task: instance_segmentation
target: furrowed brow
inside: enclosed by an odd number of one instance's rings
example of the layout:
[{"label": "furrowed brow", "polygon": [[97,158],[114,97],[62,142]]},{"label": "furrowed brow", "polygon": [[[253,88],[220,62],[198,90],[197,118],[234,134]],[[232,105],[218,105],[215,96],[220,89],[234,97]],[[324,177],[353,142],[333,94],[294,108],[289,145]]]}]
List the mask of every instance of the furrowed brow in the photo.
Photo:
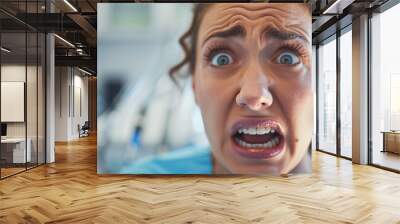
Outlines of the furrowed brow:
[{"label": "furrowed brow", "polygon": [[216,38],[230,38],[237,37],[244,38],[246,35],[245,29],[242,26],[238,25],[227,30],[216,32],[210,35],[204,42],[205,44],[209,39]]},{"label": "furrowed brow", "polygon": [[267,28],[265,32],[264,33],[264,37],[272,38],[281,40],[285,41],[289,40],[300,39],[306,42],[306,43],[310,43],[309,42],[308,38],[300,34],[299,34],[293,32],[281,31],[275,28]]}]

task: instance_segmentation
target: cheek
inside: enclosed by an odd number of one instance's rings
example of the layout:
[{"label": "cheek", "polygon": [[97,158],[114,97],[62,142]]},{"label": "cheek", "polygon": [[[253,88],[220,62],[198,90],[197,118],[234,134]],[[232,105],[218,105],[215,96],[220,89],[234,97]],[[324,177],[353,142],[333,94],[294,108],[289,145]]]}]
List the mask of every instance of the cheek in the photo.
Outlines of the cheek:
[{"label": "cheek", "polygon": [[237,81],[233,75],[229,77],[223,74],[218,73],[209,69],[200,66],[196,69],[195,82],[195,90],[196,98],[198,101],[199,107],[206,112],[217,112],[217,114],[226,113],[231,106],[234,101],[236,85]]},{"label": "cheek", "polygon": [[203,76],[205,75],[199,74],[196,79],[195,86],[196,84],[196,96],[200,109],[205,112],[203,113],[211,112],[216,106],[220,105],[219,101],[221,101],[221,96],[219,96],[218,91],[218,87],[215,83],[208,79]]},{"label": "cheek", "polygon": [[291,106],[293,122],[293,126],[302,132],[304,131],[304,135],[305,134],[309,132],[312,133],[313,121],[313,94],[311,90],[304,90],[296,92],[293,98],[297,99]]},{"label": "cheek", "polygon": [[208,78],[206,74],[196,73],[197,77],[195,79],[195,89],[196,99],[202,113],[203,120],[206,130],[208,136],[210,140],[217,137],[224,133],[224,129],[226,125],[226,121],[228,116],[231,103],[232,99],[229,88],[221,88],[221,86],[229,86],[222,80],[217,80],[209,77]]},{"label": "cheek", "polygon": [[291,84],[289,83],[281,89],[280,96],[280,100],[282,107],[282,109],[286,117],[288,123],[289,133],[291,133],[291,136],[294,143],[304,138],[312,133],[313,123],[313,93],[311,87],[311,80],[306,79],[294,82]]}]

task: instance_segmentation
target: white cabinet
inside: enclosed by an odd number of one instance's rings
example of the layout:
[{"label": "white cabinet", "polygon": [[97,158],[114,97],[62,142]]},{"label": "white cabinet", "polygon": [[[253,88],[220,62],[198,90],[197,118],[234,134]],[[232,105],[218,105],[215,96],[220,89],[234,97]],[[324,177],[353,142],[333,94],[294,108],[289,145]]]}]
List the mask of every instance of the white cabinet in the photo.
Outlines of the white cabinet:
[{"label": "white cabinet", "polygon": [[6,138],[8,139],[3,139],[1,140],[1,144],[5,144],[9,146],[7,147],[12,147],[12,162],[15,163],[20,163],[31,162],[32,160],[32,154],[31,152],[32,142],[30,138],[28,138],[26,142],[27,143],[26,152],[25,149],[25,138]]}]

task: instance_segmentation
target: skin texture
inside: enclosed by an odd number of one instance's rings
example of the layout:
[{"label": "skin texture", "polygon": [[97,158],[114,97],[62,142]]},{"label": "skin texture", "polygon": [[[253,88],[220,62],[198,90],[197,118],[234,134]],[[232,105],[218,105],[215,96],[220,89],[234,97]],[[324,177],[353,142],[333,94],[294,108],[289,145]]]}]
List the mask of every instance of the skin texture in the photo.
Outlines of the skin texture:
[{"label": "skin texture", "polygon": [[[193,78],[193,86],[196,102],[200,107],[206,132],[210,143],[215,161],[214,168],[214,173],[263,174],[287,174],[296,171],[302,172],[307,150],[311,140],[313,127],[313,96],[311,84],[311,17],[309,7],[305,4],[256,3],[258,4],[216,4],[209,7],[200,23],[196,48],[196,57]],[[240,120],[257,120],[259,119],[271,119],[278,122],[284,137],[284,149],[280,154],[272,158],[263,159],[246,158],[232,151],[231,127]],[[221,66],[213,64],[212,57],[221,52],[229,55],[232,59],[230,63]],[[282,54],[289,52],[300,60],[295,64],[283,64],[278,60]],[[232,30],[233,26],[237,28],[233,35],[220,35],[222,31]],[[291,35],[280,35],[276,33],[283,33]]]}]

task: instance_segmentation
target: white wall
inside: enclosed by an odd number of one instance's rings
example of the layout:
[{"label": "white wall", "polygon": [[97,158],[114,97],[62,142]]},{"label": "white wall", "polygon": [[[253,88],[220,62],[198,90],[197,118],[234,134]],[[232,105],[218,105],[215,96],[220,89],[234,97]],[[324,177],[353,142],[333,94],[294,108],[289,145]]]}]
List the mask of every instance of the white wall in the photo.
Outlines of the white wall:
[{"label": "white wall", "polygon": [[[25,104],[24,106],[25,98],[25,82],[3,82],[2,80],[1,85],[1,122],[24,122],[25,118],[24,117],[24,111]],[[36,104],[35,107],[36,109]]]},{"label": "white wall", "polygon": [[[71,102],[71,107],[73,104],[73,108],[71,108],[72,113],[71,126],[71,131],[70,135],[74,138],[78,138],[79,137],[78,128],[78,124],[83,125],[85,121],[88,121],[88,77],[86,76],[82,76],[83,73],[81,73],[77,70],[74,70],[74,80],[73,84],[74,88],[74,96],[71,96],[74,101],[75,102]],[[77,71],[79,72],[77,76]]]},{"label": "white wall", "polygon": [[[30,66],[25,67],[25,65],[11,64],[1,65],[1,82],[15,82],[13,81],[21,82],[26,82],[25,77],[26,79],[26,71],[29,74],[36,73],[36,67]],[[26,122],[7,122],[7,137],[25,137],[25,130]],[[36,97],[36,89],[26,89],[28,90],[27,97]],[[28,113],[28,123],[34,120],[31,113]],[[33,126],[32,124],[29,124],[28,127],[29,128]],[[1,110],[7,110],[7,108],[1,108]],[[29,103],[33,100],[27,99]],[[36,113],[34,117],[36,119]],[[33,92],[28,91],[33,90]],[[33,84],[36,85],[36,82]],[[36,107],[36,105],[32,105]],[[5,97],[7,96],[2,96]]]},{"label": "white wall", "polygon": [[[1,81],[18,81],[25,82],[26,69],[25,65],[20,65],[16,64],[10,65],[12,64],[8,65],[2,65],[1,68]],[[25,137],[25,122],[8,122],[7,125],[7,137]],[[1,108],[1,110],[5,110],[7,108]]]},{"label": "white wall", "polygon": [[56,141],[68,141],[79,138],[78,128],[78,124],[83,125],[88,119],[88,77],[75,68],[69,67],[56,67],[56,80],[55,87],[56,85],[55,98],[55,120],[56,125],[55,138]]},{"label": "white wall", "polygon": [[[18,64],[3,64],[1,67],[1,82],[24,82],[26,86],[26,101],[24,100],[22,108],[18,108],[20,113],[26,114],[26,121],[24,117],[23,122],[5,122],[7,125],[7,137],[12,138],[24,138],[26,135],[29,140],[32,153],[32,161],[36,162],[36,158],[38,158],[40,163],[45,163],[44,159],[45,141],[44,137],[45,133],[45,127],[44,102],[45,98],[44,93],[45,93],[44,86],[44,74],[41,66],[36,67],[31,65],[25,66],[25,64]],[[3,106],[1,109],[3,113],[16,113],[15,108],[5,107]],[[8,98],[8,95],[2,95],[2,98]],[[4,94],[3,89],[2,92]]]},{"label": "white wall", "polygon": [[[12,64],[14,65],[9,64],[11,65],[2,65],[1,68],[1,81],[12,81],[25,82],[26,70],[25,63],[24,65]],[[25,122],[8,122],[7,125],[7,137],[25,137]],[[1,110],[6,110],[6,108],[1,108]],[[32,69],[28,66],[28,70]]]},{"label": "white wall", "polygon": [[67,67],[56,67],[55,70],[55,141],[68,141],[68,127],[67,123],[69,114],[68,109],[69,105],[68,104],[69,97],[68,95],[70,79],[68,72],[69,71]]}]

